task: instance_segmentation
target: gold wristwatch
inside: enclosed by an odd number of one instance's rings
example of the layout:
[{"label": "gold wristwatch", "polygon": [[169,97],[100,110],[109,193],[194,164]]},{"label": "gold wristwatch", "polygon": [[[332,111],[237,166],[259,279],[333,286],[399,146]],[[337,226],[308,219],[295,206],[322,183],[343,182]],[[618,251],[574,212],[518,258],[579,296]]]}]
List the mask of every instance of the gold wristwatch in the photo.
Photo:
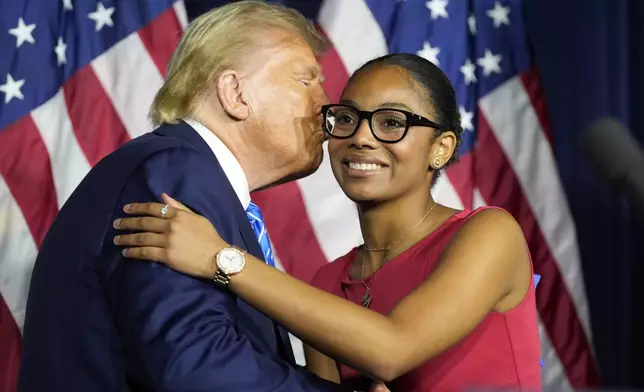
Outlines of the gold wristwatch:
[{"label": "gold wristwatch", "polygon": [[241,272],[245,266],[245,252],[233,247],[229,247],[221,250],[216,256],[216,262],[217,270],[213,277],[213,282],[218,288],[227,289],[230,282],[230,277]]}]

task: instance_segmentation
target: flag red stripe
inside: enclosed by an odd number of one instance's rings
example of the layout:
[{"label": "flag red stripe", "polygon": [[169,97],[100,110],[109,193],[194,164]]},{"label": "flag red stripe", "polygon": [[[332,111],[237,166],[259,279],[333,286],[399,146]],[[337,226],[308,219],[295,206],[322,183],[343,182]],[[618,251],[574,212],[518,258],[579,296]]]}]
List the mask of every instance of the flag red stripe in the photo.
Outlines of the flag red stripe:
[{"label": "flag red stripe", "polygon": [[[12,195],[21,210],[36,244],[40,245],[58,210],[56,195],[48,152],[35,124],[30,116],[26,116],[5,128],[0,133],[0,172]],[[2,392],[14,392],[16,388],[20,355],[21,338],[19,329],[3,298],[0,295],[0,341],[2,345],[0,352],[0,387]]]},{"label": "flag red stripe", "polygon": [[0,340],[2,349],[0,349],[0,392],[15,392],[17,387],[17,380],[20,357],[21,337],[20,332],[2,296],[0,294]]},{"label": "flag red stripe", "polygon": [[[553,137],[546,103],[546,99],[539,73],[536,67],[533,67],[519,76],[529,97],[538,119],[547,139],[552,146],[553,141]],[[591,345],[583,331],[578,331],[583,338],[587,346],[586,353],[581,359],[583,363],[578,366],[582,369],[587,369],[585,375],[586,379],[590,381],[589,386],[599,386],[601,382],[598,366],[591,354],[590,349]],[[557,288],[565,295],[570,295],[561,278],[561,285]],[[569,360],[573,363],[580,360],[580,357],[572,356]],[[565,347],[567,343],[564,339],[559,345]],[[555,344],[559,356],[562,361],[562,354]],[[551,341],[559,338],[557,337],[551,337]],[[550,298],[557,298],[556,296]]]},{"label": "flag red stripe", "polygon": [[589,344],[571,298],[547,243],[513,170],[486,119],[481,111],[479,111],[478,132],[478,144],[474,154],[480,153],[485,155],[485,160],[475,160],[475,172],[476,184],[487,203],[491,205],[502,206],[515,216],[522,228],[532,254],[535,272],[542,275],[537,292],[537,305],[541,318],[556,351],[564,367],[573,388],[585,388],[599,386],[599,379],[594,364]]},{"label": "flag red stripe", "polygon": [[0,172],[22,212],[36,244],[40,245],[58,210],[57,199],[48,152],[39,132],[31,116],[26,116],[8,126],[0,132]]},{"label": "flag red stripe", "polygon": [[101,159],[129,140],[129,136],[124,126],[114,108],[109,97],[91,67],[87,66],[81,69],[67,81],[63,87],[66,104],[72,127],[79,145],[88,160],[92,167]]},{"label": "flag red stripe", "polygon": [[533,67],[520,75],[520,78],[530,99],[546,137],[552,145],[552,138],[553,140],[546,102],[545,94],[543,90],[539,74],[536,67]]},{"label": "flag red stripe", "polygon": [[182,29],[174,8],[169,8],[152,21],[138,32],[139,36],[161,74],[165,76],[167,66],[178,43],[182,34]]},{"label": "flag red stripe", "polygon": [[[299,187],[295,182],[291,182],[253,194],[253,200],[261,207],[270,236],[283,267],[290,275],[309,283],[317,270],[328,262],[318,241],[313,228],[309,220],[304,202]],[[306,255],[304,260],[302,255]]]},{"label": "flag red stripe", "polygon": [[342,92],[348,80],[349,76],[335,48],[331,46],[325,53],[320,60],[324,76],[324,81],[323,86],[331,102],[338,102]]}]

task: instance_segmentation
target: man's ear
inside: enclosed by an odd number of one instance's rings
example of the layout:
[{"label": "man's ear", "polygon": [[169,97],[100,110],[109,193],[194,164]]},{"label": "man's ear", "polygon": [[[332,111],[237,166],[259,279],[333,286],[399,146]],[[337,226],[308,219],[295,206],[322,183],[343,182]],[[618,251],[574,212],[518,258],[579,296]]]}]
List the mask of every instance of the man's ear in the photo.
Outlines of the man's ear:
[{"label": "man's ear", "polygon": [[250,115],[250,107],[244,96],[242,89],[242,82],[236,71],[232,70],[226,70],[218,76],[215,84],[216,92],[218,98],[224,110],[233,118],[240,120],[244,120]]}]

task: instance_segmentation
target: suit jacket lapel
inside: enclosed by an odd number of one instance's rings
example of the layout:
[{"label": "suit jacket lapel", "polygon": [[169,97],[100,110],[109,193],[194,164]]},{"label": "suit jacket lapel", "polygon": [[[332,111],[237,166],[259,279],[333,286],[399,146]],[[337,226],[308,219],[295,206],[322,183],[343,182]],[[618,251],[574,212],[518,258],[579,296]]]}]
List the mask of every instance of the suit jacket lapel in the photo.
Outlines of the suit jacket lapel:
[{"label": "suit jacket lapel", "polygon": [[[207,144],[197,132],[189,125],[182,121],[174,126],[162,127],[154,131],[155,132],[167,136],[175,137],[183,139],[199,151],[212,157],[213,162],[220,170],[223,177],[226,178],[225,174],[213,152]],[[261,260],[265,261],[258,241],[247,218],[246,213],[240,205],[239,208],[235,208],[233,212],[237,221],[240,222],[239,227],[239,232],[249,253]],[[285,359],[295,365],[295,361],[287,332],[280,326],[270,319],[280,348]],[[237,296],[238,307],[250,310],[249,314],[259,312]],[[230,193],[232,198],[237,199],[234,190],[226,179],[227,187],[223,187],[222,191]]]},{"label": "suit jacket lapel", "polygon": [[[166,136],[177,137],[183,139],[199,151],[207,155],[212,158],[213,162],[217,167],[221,168],[219,162],[210,148],[200,135],[189,125],[182,121],[174,126],[158,128],[155,132]],[[239,225],[241,234],[243,238],[247,248],[251,254],[263,260],[263,256],[259,244],[249,223]],[[244,210],[240,204],[240,208],[236,208],[231,212],[235,214],[235,219],[240,222],[249,222]],[[231,198],[237,199],[232,185],[222,187],[220,191],[229,193]],[[229,183],[222,168],[221,173],[227,184]]]}]

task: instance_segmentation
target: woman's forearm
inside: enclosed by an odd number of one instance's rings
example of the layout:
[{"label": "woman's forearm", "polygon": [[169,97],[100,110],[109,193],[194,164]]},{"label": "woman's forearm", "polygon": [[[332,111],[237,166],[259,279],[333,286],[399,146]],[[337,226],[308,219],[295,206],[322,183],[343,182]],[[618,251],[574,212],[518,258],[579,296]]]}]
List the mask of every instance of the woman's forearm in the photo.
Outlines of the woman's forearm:
[{"label": "woman's forearm", "polygon": [[335,360],[325,355],[307,344],[303,344],[303,349],[306,362],[306,367],[307,371],[311,372],[324,379],[340,384],[341,380],[339,370]]},{"label": "woman's forearm", "polygon": [[[522,275],[531,274],[530,263],[520,225],[507,212],[491,209],[478,213],[465,224],[442,252],[441,258],[427,280],[399,302],[387,317],[310,286],[274,269],[255,257],[248,255],[246,269],[231,278],[230,288],[257,308],[282,324],[314,348],[355,368],[386,382],[413,369],[457,343],[473,331],[488,314],[512,294],[523,299],[529,285]],[[212,255],[229,246],[218,234],[207,219],[175,206],[166,219],[158,217],[159,212],[167,207],[157,203],[129,204],[127,214],[158,216],[118,219],[114,224],[117,229],[145,232],[116,236],[114,242],[125,247],[124,255],[129,258],[162,262],[176,270],[190,275],[205,277],[212,276]],[[174,202],[166,196],[164,200],[168,203]]]},{"label": "woman's forearm", "polygon": [[322,352],[365,373],[386,381],[395,377],[397,372],[391,365],[399,362],[398,356],[404,352],[407,344],[411,344],[397,328],[393,321],[387,317],[315,288],[287,275],[247,254],[247,262],[244,270],[231,278],[229,287],[232,291],[281,324],[301,339]]}]

